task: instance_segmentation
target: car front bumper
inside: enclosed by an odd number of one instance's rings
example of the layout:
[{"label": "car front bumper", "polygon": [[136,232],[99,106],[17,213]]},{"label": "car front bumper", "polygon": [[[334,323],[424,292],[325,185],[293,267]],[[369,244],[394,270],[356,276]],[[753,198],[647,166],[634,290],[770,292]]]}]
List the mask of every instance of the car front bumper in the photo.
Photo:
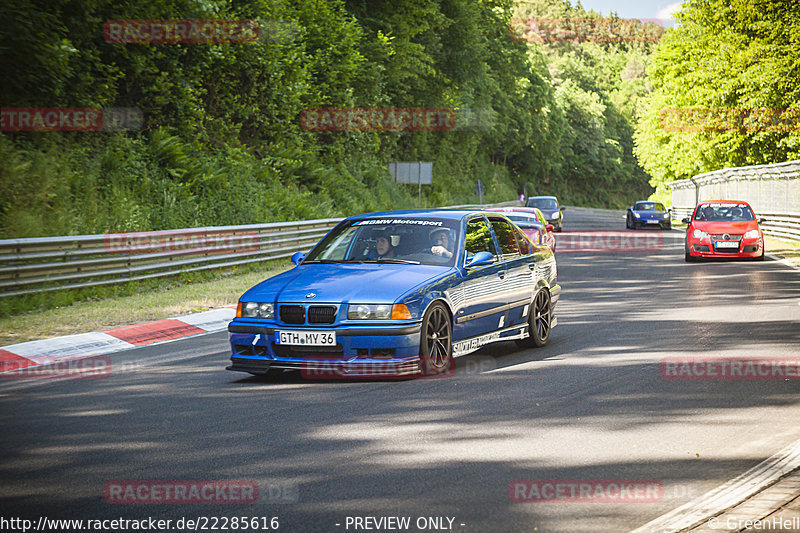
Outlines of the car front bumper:
[{"label": "car front bumper", "polygon": [[[398,376],[418,374],[420,370],[420,323],[396,325],[368,326],[323,327],[264,325],[235,320],[228,327],[232,352],[229,370],[247,372],[253,374],[264,374],[273,369],[299,370],[307,377],[324,378],[342,376],[355,377]],[[274,341],[278,330],[307,331],[334,331],[336,335],[336,346],[316,346],[282,345]]]},{"label": "car front bumper", "polygon": [[671,229],[671,221],[669,218],[665,219],[641,219],[633,218],[632,221],[634,228],[648,228],[648,227],[664,229]]},{"label": "car front bumper", "polygon": [[737,248],[721,248],[717,245],[718,241],[709,238],[701,239],[690,238],[687,242],[688,254],[694,257],[739,258],[755,258],[760,257],[763,253],[763,241],[759,238],[747,239],[743,239],[737,242]]}]

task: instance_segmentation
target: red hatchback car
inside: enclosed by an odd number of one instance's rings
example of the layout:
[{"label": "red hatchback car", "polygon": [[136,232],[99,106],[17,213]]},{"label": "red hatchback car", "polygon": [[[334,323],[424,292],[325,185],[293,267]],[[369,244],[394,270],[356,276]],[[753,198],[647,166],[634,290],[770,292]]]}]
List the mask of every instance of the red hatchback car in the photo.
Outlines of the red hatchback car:
[{"label": "red hatchback car", "polygon": [[752,208],[746,201],[704,201],[697,205],[692,216],[682,219],[687,225],[685,249],[685,260],[689,262],[705,257],[748,258],[764,260],[764,243],[763,234]]}]

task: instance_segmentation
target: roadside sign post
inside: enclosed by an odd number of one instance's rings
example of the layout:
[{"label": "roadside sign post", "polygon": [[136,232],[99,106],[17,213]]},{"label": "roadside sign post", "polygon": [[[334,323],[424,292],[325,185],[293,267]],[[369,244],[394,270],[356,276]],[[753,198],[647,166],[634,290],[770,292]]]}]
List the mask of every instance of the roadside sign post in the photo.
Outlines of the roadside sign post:
[{"label": "roadside sign post", "polygon": [[418,184],[418,207],[421,207],[421,186],[424,184],[432,185],[432,162],[389,162],[388,169],[393,181],[399,183]]},{"label": "roadside sign post", "polygon": [[484,185],[480,179],[478,179],[476,183],[475,188],[476,193],[479,197],[479,204],[483,204],[482,197],[485,191],[484,189]]}]

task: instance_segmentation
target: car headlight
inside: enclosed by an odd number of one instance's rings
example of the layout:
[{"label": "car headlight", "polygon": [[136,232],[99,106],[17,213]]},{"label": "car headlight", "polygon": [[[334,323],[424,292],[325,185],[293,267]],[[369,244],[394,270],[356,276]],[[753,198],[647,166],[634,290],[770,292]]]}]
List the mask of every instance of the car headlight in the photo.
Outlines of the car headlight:
[{"label": "car headlight", "polygon": [[551,216],[551,218],[558,218],[560,214],[560,211],[555,211]]},{"label": "car headlight", "polygon": [[663,213],[662,216],[664,219],[668,219],[669,217],[669,213]]},{"label": "car headlight", "polygon": [[641,215],[637,212],[633,212],[633,216],[638,219],[639,218],[641,218]]},{"label": "car headlight", "polygon": [[248,302],[239,302],[236,317],[253,318],[260,318],[269,319],[274,318],[274,305],[270,303]]},{"label": "car headlight", "polygon": [[693,232],[693,237],[696,239],[704,239],[709,237],[709,236],[706,232],[696,229]]},{"label": "car headlight", "polygon": [[745,233],[743,236],[744,239],[750,239],[757,238],[759,237],[759,233],[757,229],[753,229]]},{"label": "car headlight", "polygon": [[348,307],[347,318],[351,320],[374,320],[397,319],[411,319],[411,314],[407,307],[403,304],[350,304]]}]

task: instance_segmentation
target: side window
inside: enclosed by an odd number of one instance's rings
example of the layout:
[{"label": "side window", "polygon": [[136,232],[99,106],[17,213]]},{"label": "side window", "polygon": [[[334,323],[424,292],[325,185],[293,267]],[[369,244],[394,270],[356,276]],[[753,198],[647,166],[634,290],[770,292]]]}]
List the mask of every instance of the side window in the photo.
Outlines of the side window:
[{"label": "side window", "polygon": [[514,233],[516,237],[517,242],[519,246],[519,253],[523,255],[527,255],[531,253],[530,242],[526,235],[516,228],[514,228]]},{"label": "side window", "polygon": [[480,251],[487,251],[496,257],[497,255],[490,231],[483,218],[475,218],[468,221],[466,230],[465,245],[467,260]]},{"label": "side window", "polygon": [[491,224],[499,243],[501,250],[500,250],[504,260],[512,259],[520,255],[520,253],[515,234],[514,228],[507,221],[498,219],[491,219]]}]

